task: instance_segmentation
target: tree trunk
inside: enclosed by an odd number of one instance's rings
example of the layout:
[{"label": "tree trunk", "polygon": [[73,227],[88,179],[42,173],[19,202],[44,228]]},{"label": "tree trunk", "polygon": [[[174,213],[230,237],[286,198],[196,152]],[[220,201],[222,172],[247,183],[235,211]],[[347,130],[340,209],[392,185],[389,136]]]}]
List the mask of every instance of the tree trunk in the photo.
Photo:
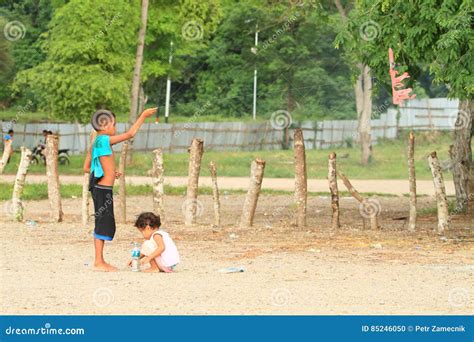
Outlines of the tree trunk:
[{"label": "tree trunk", "polygon": [[470,180],[470,189],[468,215],[472,216],[470,217],[474,216],[474,167],[471,163]]},{"label": "tree trunk", "polygon": [[[356,110],[358,122],[358,134],[359,132],[359,128],[361,121],[360,121],[363,114],[364,106],[364,101],[363,72],[364,66],[362,63],[358,63],[357,66],[360,71],[360,73],[358,76],[354,85],[354,90],[356,106]],[[360,142],[360,136],[359,133],[356,140]]]},{"label": "tree trunk", "polygon": [[118,172],[121,174],[119,178],[119,190],[118,213],[118,222],[122,223],[126,223],[126,190],[125,173],[127,157],[128,150],[129,144],[128,142],[124,142],[122,146],[121,154],[120,156]]},{"label": "tree trunk", "polygon": [[[380,205],[377,200],[373,199],[367,199],[362,196],[353,186],[350,182],[348,178],[341,172],[337,171],[337,175],[341,178],[345,186],[355,199],[359,201],[360,205],[359,207],[359,211],[363,219],[370,219],[370,225],[371,229],[376,229],[381,228],[378,221],[378,217],[380,212]],[[365,227],[365,220],[364,225]]]},{"label": "tree trunk", "polygon": [[363,74],[363,105],[362,109],[358,127],[361,146],[361,161],[362,165],[366,165],[370,162],[372,154],[371,128],[372,102],[371,95],[372,97],[372,83],[370,69],[367,65],[363,65],[362,76]]},{"label": "tree trunk", "polygon": [[138,113],[142,113],[146,104],[148,100],[148,98],[145,94],[144,90],[142,86],[140,86],[139,91],[138,109],[137,114],[138,116]]},{"label": "tree trunk", "polygon": [[408,163],[409,185],[410,200],[409,221],[409,225],[408,229],[413,232],[416,228],[417,210],[416,184],[416,177],[414,160],[415,138],[413,131],[411,131],[409,135],[408,148]]},{"label": "tree trunk", "polygon": [[303,134],[301,128],[296,128],[294,132],[294,142],[295,164],[295,201],[297,208],[296,222],[298,227],[301,228],[306,227],[307,194],[307,175],[306,160],[304,140]]},{"label": "tree trunk", "polygon": [[140,82],[141,69],[143,60],[143,53],[145,42],[146,30],[147,26],[148,8],[149,0],[142,0],[141,5],[141,23],[138,35],[138,41],[136,53],[135,63],[133,76],[132,80],[131,95],[131,100],[129,116],[129,123],[132,124],[136,121],[137,117],[137,111],[139,94]]},{"label": "tree trunk", "polygon": [[21,199],[26,177],[30,163],[31,151],[22,145],[21,150],[21,158],[16,177],[13,190],[12,201],[12,209],[13,215],[15,220],[20,222],[23,221],[24,215],[24,208]]},{"label": "tree trunk", "polygon": [[190,226],[194,224],[196,219],[197,205],[198,186],[199,176],[201,165],[201,161],[203,153],[203,140],[194,138],[189,149],[190,154],[189,163],[188,179],[187,194],[187,198],[184,206],[185,216],[185,225]]},{"label": "tree trunk", "polygon": [[445,187],[440,165],[436,152],[432,152],[428,159],[429,165],[432,173],[435,191],[437,203],[438,221],[438,233],[442,233],[449,228],[449,218],[448,203],[446,195]]},{"label": "tree trunk", "polygon": [[89,185],[90,173],[85,172],[83,176],[82,193],[82,194],[81,217],[83,225],[87,225],[89,220]]},{"label": "tree trunk", "polygon": [[220,215],[220,206],[219,193],[217,181],[217,176],[216,165],[212,160],[209,164],[209,166],[212,182],[213,197],[214,209],[214,226],[219,227],[221,222]]},{"label": "tree trunk", "polygon": [[[361,145],[361,162],[363,165],[367,165],[371,159],[372,155],[371,126],[372,104],[372,82],[370,70],[368,66],[361,63],[357,63],[360,73],[354,86],[354,91],[356,102],[356,108],[358,120],[358,139],[356,139]],[[348,20],[347,13],[340,0],[333,0],[340,15],[342,23],[346,25]]]},{"label": "tree trunk", "polygon": [[339,197],[337,181],[336,155],[336,153],[332,152],[334,153],[329,154],[328,161],[328,177],[329,187],[331,194],[332,219],[332,224],[331,222],[332,229],[340,229],[340,220],[339,201]]},{"label": "tree trunk", "polygon": [[46,143],[45,155],[46,159],[46,169],[48,189],[48,196],[50,204],[51,210],[51,218],[53,222],[61,222],[63,219],[63,215],[60,191],[59,177],[58,172],[58,156],[59,136],[51,134],[47,136]]},{"label": "tree trunk", "polygon": [[[82,223],[83,225],[87,225],[89,220],[89,214],[90,210],[89,209],[90,205],[89,194],[89,181],[90,173],[85,172],[83,177],[82,196],[82,204],[81,213]],[[92,146],[97,135],[97,132],[93,129],[90,134],[89,140],[89,144],[87,153],[91,153],[92,147]]]},{"label": "tree trunk", "polygon": [[241,228],[251,227],[253,224],[254,217],[263,179],[265,164],[265,160],[256,159],[252,162],[251,167],[250,182],[248,191],[245,200],[242,212],[241,220],[240,225]]},{"label": "tree trunk", "polygon": [[459,103],[459,108],[454,131],[454,144],[451,150],[453,177],[456,194],[456,207],[459,212],[464,212],[468,210],[470,205],[473,201],[474,194],[471,189],[474,186],[469,184],[474,182],[474,180],[471,176],[472,168],[472,156],[471,141],[474,129],[474,103],[470,100],[461,100]]},{"label": "tree trunk", "polygon": [[153,151],[154,155],[152,170],[153,192],[153,207],[156,214],[160,216],[162,223],[164,219],[164,209],[163,205],[164,191],[164,175],[163,154],[162,149],[158,148]]},{"label": "tree trunk", "polygon": [[4,149],[2,157],[0,161],[0,174],[3,174],[4,169],[6,165],[7,164],[12,152],[12,140],[8,140],[4,142]]}]

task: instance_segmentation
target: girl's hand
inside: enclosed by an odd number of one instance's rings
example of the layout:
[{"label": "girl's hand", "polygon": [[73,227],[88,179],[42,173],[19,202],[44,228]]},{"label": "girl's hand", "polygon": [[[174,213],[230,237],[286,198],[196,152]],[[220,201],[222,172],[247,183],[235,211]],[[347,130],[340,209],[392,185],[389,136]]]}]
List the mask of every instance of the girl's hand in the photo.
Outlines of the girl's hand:
[{"label": "girl's hand", "polygon": [[153,108],[150,108],[143,111],[141,115],[145,117],[149,117],[155,114],[157,110],[157,107]]},{"label": "girl's hand", "polygon": [[140,260],[140,264],[143,265],[149,263],[150,263],[151,259],[152,258],[146,257],[145,257]]},{"label": "girl's hand", "polygon": [[121,177],[122,173],[118,172],[119,171],[115,171],[115,178],[118,179]]}]

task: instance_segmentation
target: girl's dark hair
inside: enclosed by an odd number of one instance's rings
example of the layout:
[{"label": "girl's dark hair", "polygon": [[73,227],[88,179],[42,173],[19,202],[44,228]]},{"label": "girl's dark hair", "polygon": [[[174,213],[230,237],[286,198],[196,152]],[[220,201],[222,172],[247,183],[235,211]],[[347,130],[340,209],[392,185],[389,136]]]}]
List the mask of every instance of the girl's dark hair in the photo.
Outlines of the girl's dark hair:
[{"label": "girl's dark hair", "polygon": [[160,217],[151,212],[144,212],[139,215],[135,223],[135,227],[141,230],[146,228],[146,226],[149,226],[153,228],[158,228],[161,226],[161,222]]}]

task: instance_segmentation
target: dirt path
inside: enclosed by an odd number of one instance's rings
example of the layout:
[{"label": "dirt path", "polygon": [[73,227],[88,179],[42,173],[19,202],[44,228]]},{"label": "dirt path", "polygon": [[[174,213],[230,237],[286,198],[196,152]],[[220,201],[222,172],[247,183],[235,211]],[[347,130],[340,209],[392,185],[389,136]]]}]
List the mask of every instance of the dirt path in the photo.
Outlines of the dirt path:
[{"label": "dirt path", "polygon": [[[382,231],[363,230],[357,202],[348,198],[342,200],[342,229],[330,230],[330,203],[328,198],[311,197],[308,202],[308,228],[298,230],[292,223],[292,195],[264,195],[260,196],[254,228],[242,229],[237,227],[244,195],[223,195],[222,200],[222,227],[212,227],[213,215],[211,196],[199,196],[203,209],[195,227],[183,227],[182,196],[165,196],[164,228],[174,237],[181,254],[181,262],[173,274],[132,273],[125,265],[130,255],[130,242],[140,240],[138,232],[131,223],[137,213],[153,209],[150,196],[127,197],[129,222],[118,226],[116,238],[106,245],[106,258],[121,269],[115,274],[98,273],[91,270],[93,250],[90,224],[87,228],[80,224],[80,199],[63,199],[64,223],[48,223],[48,201],[26,201],[25,217],[37,221],[35,226],[13,222],[4,215],[0,216],[0,302],[0,314],[297,314],[396,314],[417,314],[432,315],[473,313],[474,301],[472,286],[474,279],[474,264],[472,242],[466,222],[454,217],[453,234],[442,239],[431,231],[436,225],[435,217],[420,217],[417,233],[407,233],[405,222],[390,219],[407,212],[407,202],[401,198],[385,197],[380,199],[382,210]],[[218,270],[232,266],[244,267],[245,272],[236,274],[223,274]],[[420,207],[434,206],[432,198],[422,197]]]},{"label": "dirt path", "polygon": [[[357,190],[364,193],[368,192],[389,194],[401,196],[408,193],[408,180],[350,180]],[[262,187],[266,189],[294,191],[294,179],[286,178],[264,178]],[[220,189],[227,189],[231,190],[242,189],[247,189],[249,179],[245,177],[219,177],[218,181]],[[328,184],[326,179],[308,179],[308,190],[312,192],[328,192]],[[417,183],[417,193],[420,195],[434,195],[434,189],[432,181],[426,180],[419,180]],[[151,178],[144,176],[127,176],[127,182],[134,185],[151,184]],[[182,177],[170,176],[165,178],[165,183],[175,186],[187,186],[187,177]],[[69,175],[60,175],[60,181],[64,184],[82,184],[83,179],[81,176]],[[27,182],[34,183],[46,182],[46,175],[27,175]],[[455,195],[453,181],[445,181],[446,189],[448,195]],[[14,182],[15,176],[13,175],[0,175],[0,182]],[[211,186],[211,177],[200,177],[200,185],[205,186]],[[339,188],[342,192],[346,190],[342,182],[338,181]]]}]

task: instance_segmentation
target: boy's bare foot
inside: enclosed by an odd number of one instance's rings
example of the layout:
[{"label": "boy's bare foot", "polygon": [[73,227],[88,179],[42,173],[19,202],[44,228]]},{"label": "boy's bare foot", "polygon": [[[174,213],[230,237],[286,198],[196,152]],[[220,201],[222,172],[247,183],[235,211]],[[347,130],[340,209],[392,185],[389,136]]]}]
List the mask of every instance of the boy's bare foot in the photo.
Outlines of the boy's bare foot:
[{"label": "boy's bare foot", "polygon": [[95,263],[94,265],[94,269],[95,271],[108,272],[116,272],[117,270],[117,268],[105,262],[101,262],[103,263]]},{"label": "boy's bare foot", "polygon": [[160,272],[160,269],[156,267],[150,267],[150,268],[143,270],[143,272],[150,273],[156,272]]}]

